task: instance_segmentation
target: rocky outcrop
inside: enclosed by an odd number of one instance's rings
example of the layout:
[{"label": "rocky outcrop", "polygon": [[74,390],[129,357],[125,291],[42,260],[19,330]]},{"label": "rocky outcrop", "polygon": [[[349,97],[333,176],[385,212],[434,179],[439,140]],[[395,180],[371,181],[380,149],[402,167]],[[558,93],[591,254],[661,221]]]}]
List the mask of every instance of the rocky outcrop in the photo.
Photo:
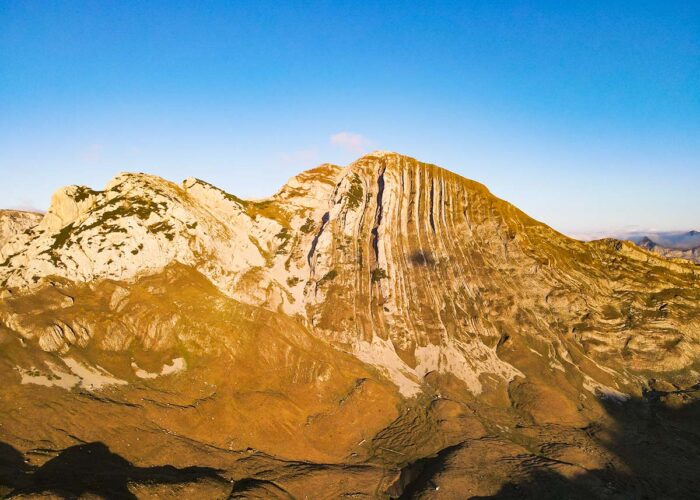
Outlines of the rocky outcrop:
[{"label": "rocky outcrop", "polygon": [[[305,262],[303,249],[310,243],[312,230],[322,203],[340,171],[339,167],[323,166],[295,177],[273,199],[256,202],[244,201],[193,177],[178,185],[147,174],[119,174],[101,192],[74,186],[60,190],[54,195],[50,209],[40,225],[10,243],[0,251],[0,281],[9,287],[32,287],[48,276],[58,276],[77,281],[88,281],[105,278],[128,279],[162,269],[171,262],[179,262],[197,267],[229,295],[254,303],[263,303],[272,308],[281,307],[290,314],[304,311],[299,297],[303,284]],[[290,267],[293,259],[298,260],[300,269]]]},{"label": "rocky outcrop", "polygon": [[0,248],[13,239],[18,237],[28,230],[38,225],[44,215],[38,213],[14,210],[0,210]]}]

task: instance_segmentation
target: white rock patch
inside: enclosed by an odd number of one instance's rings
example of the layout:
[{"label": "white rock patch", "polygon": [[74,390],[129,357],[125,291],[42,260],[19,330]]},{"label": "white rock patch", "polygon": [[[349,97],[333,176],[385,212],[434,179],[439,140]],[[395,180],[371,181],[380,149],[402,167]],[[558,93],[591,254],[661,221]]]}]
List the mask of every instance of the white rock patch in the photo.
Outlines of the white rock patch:
[{"label": "white rock patch", "polygon": [[96,365],[95,367],[84,365],[72,358],[61,358],[65,364],[69,367],[72,372],[80,378],[79,386],[88,390],[97,390],[114,385],[127,385],[126,381],[114,377],[106,370]]},{"label": "white rock patch", "polygon": [[421,390],[419,384],[413,379],[414,373],[399,357],[390,341],[386,341],[375,336],[371,342],[362,341],[357,343],[354,347],[354,354],[362,361],[378,368],[386,374],[390,380],[396,384],[401,394],[406,397],[412,397],[418,394]]},{"label": "white rock patch", "polygon": [[172,360],[172,365],[164,365],[161,371],[161,375],[169,375],[177,373],[186,370],[186,362],[184,358],[176,358]]},{"label": "white rock patch", "polygon": [[172,360],[171,364],[164,364],[159,374],[157,373],[149,372],[140,368],[134,361],[130,364],[136,376],[142,379],[154,379],[160,376],[165,376],[175,374],[184,371],[187,367],[185,359],[180,357]]},{"label": "white rock patch", "polygon": [[590,377],[584,374],[584,378],[583,387],[590,392],[599,398],[611,400],[619,402],[624,402],[630,399],[630,395],[621,392],[612,388],[599,383]]},{"label": "white rock patch", "polygon": [[60,358],[69,369],[71,373],[64,371],[57,365],[48,361],[44,364],[49,368],[50,374],[46,374],[34,367],[27,369],[17,366],[14,368],[21,374],[21,383],[39,385],[47,387],[58,387],[69,390],[75,387],[80,387],[89,391],[99,390],[109,386],[120,385],[127,385],[126,381],[116,378],[106,370],[98,366],[93,367],[85,365],[72,358]]},{"label": "white rock patch", "polygon": [[21,374],[21,384],[30,384],[39,385],[47,387],[59,387],[68,390],[77,385],[80,381],[80,377],[64,372],[52,363],[46,361],[46,365],[49,367],[50,375],[44,374],[34,367],[27,369],[17,366],[14,368]]}]

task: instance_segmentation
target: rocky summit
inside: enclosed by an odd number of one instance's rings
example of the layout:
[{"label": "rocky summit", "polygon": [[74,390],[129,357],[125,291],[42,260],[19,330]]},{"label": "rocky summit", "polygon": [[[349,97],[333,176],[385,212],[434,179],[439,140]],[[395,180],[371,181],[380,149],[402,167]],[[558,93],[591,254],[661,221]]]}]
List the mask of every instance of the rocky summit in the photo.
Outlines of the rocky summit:
[{"label": "rocky summit", "polygon": [[582,242],[566,237],[491,194],[486,187],[442,168],[394,153],[373,152],[344,167],[326,164],[297,175],[267,200],[246,201],[193,177],[178,184],[151,175],[123,173],[100,191],[74,185],[55,192],[46,215],[0,211],[0,493],[17,498],[49,497],[68,498],[693,498],[700,490],[697,457],[700,453],[700,267],[686,260],[669,260],[627,241]]}]

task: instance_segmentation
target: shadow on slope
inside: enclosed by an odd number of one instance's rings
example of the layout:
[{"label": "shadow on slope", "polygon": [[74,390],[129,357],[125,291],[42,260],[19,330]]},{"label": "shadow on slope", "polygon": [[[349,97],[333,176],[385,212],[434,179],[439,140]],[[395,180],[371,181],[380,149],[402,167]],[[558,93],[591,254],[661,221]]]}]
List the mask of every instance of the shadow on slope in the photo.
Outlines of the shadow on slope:
[{"label": "shadow on slope", "polygon": [[16,495],[26,495],[46,493],[53,493],[65,498],[77,498],[87,494],[93,494],[108,500],[134,499],[138,498],[128,489],[128,483],[153,484],[179,484],[195,482],[204,479],[227,482],[216,469],[205,467],[196,467],[177,468],[173,466],[137,467],[122,457],[110,451],[101,441],[69,447],[39,467],[35,467],[28,465],[19,451],[5,443],[0,443],[0,492],[10,498]]},{"label": "shadow on slope", "polygon": [[247,478],[242,480],[236,481],[229,496],[229,500],[238,499],[257,498],[288,500],[294,498],[282,488],[271,481],[262,480],[250,478]]},{"label": "shadow on slope", "polygon": [[617,458],[617,462],[608,464],[606,468],[586,471],[573,477],[566,477],[549,468],[542,468],[525,474],[524,479],[507,483],[495,495],[471,498],[500,500],[513,499],[653,499],[657,498],[672,499],[698,498],[700,491],[700,401],[696,399],[682,401],[686,394],[700,391],[699,384],[688,390],[664,392],[655,390],[647,391],[642,398],[635,398],[624,403],[605,401],[605,408],[615,422],[610,430],[599,427],[591,427],[590,432],[597,441]]}]

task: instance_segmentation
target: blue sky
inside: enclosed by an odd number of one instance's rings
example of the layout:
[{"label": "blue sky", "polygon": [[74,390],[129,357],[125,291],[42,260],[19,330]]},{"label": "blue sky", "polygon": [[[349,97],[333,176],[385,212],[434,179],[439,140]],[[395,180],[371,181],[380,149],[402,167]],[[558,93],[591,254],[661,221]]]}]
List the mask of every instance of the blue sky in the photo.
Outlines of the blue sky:
[{"label": "blue sky", "polygon": [[574,234],[635,228],[663,230],[700,228],[700,1],[521,2],[493,1],[427,2],[116,2],[2,1],[0,11],[0,206],[47,208],[51,192],[63,184],[85,184],[100,188],[119,171],[146,171],[177,181],[194,174],[244,198],[271,195],[289,176],[323,162],[345,164],[371,149],[395,150],[440,165],[486,184],[493,192],[561,231]]}]

